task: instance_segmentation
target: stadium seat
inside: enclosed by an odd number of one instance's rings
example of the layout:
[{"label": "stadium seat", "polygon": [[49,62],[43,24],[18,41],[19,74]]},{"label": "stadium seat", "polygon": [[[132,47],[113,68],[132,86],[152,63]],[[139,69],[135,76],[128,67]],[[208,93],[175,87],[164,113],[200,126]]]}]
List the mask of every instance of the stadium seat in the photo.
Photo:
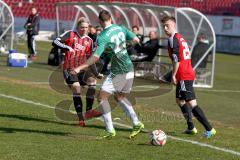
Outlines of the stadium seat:
[{"label": "stadium seat", "polygon": [[[240,13],[239,14],[240,5],[239,0],[222,0],[220,4],[218,0],[212,0],[206,3],[205,1],[195,0],[160,0],[162,1],[156,0],[148,0],[147,2],[142,0],[119,0],[119,1],[131,3],[143,3],[160,5],[164,6],[185,7],[191,7],[198,10],[203,13],[208,14],[215,14],[222,15],[228,13],[234,15],[239,15]],[[28,3],[27,1],[17,0],[14,1],[10,0],[5,0],[6,3],[12,8],[13,14],[17,17],[25,17],[29,15],[30,10],[32,6],[36,6],[39,10],[41,15],[41,18],[46,19],[55,19],[56,15],[56,7],[55,9],[56,2],[61,2],[61,0],[34,0],[33,3]],[[69,20],[73,18],[75,12],[73,11],[63,18],[66,20]],[[79,1],[80,3],[80,0],[65,0],[65,2]],[[114,2],[114,0],[108,0],[104,2]],[[21,2],[23,7],[19,7],[19,2]],[[92,2],[97,2],[96,0],[92,0]]]}]

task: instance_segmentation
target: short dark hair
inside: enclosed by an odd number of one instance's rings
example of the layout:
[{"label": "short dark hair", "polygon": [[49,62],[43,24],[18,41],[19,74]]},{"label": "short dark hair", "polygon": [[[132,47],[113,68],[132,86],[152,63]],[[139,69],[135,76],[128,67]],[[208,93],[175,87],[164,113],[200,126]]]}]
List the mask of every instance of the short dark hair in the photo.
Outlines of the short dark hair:
[{"label": "short dark hair", "polygon": [[170,20],[176,23],[176,21],[175,17],[171,16],[166,16],[162,18],[161,21],[163,23],[165,23]]},{"label": "short dark hair", "polygon": [[102,27],[98,26],[95,27],[97,31],[102,31]]},{"label": "short dark hair", "polygon": [[200,34],[199,32],[198,38],[207,39],[207,38],[206,34],[205,34],[201,32]]},{"label": "short dark hair", "polygon": [[100,17],[98,17],[100,21],[104,22],[110,20],[111,18],[111,17],[110,13],[106,10],[102,10],[101,12],[100,10],[99,16]]},{"label": "short dark hair", "polygon": [[137,28],[135,29],[139,30],[139,27],[136,25],[132,26],[132,29]]}]

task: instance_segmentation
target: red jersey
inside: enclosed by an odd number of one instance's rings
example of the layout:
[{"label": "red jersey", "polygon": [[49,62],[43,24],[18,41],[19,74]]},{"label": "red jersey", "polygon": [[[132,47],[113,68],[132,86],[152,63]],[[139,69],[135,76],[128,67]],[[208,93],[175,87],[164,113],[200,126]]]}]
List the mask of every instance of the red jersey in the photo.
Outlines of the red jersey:
[{"label": "red jersey", "polygon": [[[66,49],[65,55],[64,58],[64,63],[63,68],[66,69],[71,70],[85,63],[88,57],[89,58],[90,57],[93,50],[93,43],[92,39],[88,36],[86,35],[81,37],[78,33],[77,31],[68,31],[56,39],[53,43],[59,47],[59,48]],[[75,54],[70,52],[69,50],[70,46],[75,52]]]},{"label": "red jersey", "polygon": [[183,37],[180,34],[176,33],[175,33],[173,37],[169,38],[168,49],[169,53],[169,57],[170,57],[172,61],[176,61],[179,62],[179,67],[176,74],[176,78],[178,81],[185,80],[194,80],[195,78],[195,73],[192,67],[191,62],[191,55],[188,44],[187,43]]}]

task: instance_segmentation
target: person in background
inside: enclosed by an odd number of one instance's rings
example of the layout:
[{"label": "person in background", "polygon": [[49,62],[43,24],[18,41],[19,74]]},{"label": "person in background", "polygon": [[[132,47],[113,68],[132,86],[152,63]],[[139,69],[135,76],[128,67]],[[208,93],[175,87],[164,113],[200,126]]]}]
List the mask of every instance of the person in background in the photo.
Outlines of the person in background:
[{"label": "person in background", "polygon": [[96,28],[93,26],[89,26],[89,31],[88,36],[94,41],[92,42],[96,42],[97,35],[96,32]]},{"label": "person in background", "polygon": [[147,58],[145,58],[140,61],[143,61],[152,62],[152,61],[156,55],[160,46],[159,45],[159,39],[157,37],[157,33],[154,31],[150,31],[149,34],[149,40],[145,43],[144,43],[140,46],[136,46],[137,51],[138,53],[142,53],[147,56],[145,57]]},{"label": "person in background", "polygon": [[27,38],[27,44],[29,52],[29,56],[27,56],[31,59],[29,60],[36,60],[36,53],[37,55],[36,49],[35,36],[39,34],[40,24],[40,18],[39,14],[37,10],[38,9],[34,7],[31,9],[31,13],[28,18],[24,26],[25,30],[26,28]]},{"label": "person in background", "polygon": [[132,27],[132,32],[136,34],[136,35],[139,39],[140,40],[140,44],[142,44],[144,39],[144,36],[143,35],[139,33],[139,27],[135,25],[133,26]]},{"label": "person in background", "polygon": [[137,48],[138,48],[142,45],[144,37],[144,36],[139,33],[139,27],[135,25],[133,26],[132,27],[132,32],[135,33],[135,34],[138,38],[140,40],[139,44],[132,45],[131,43],[127,45],[127,50],[129,55],[132,56],[138,56]]},{"label": "person in background", "polygon": [[96,35],[98,36],[101,32],[103,29],[102,27],[98,26],[96,26]]},{"label": "person in background", "polygon": [[[191,57],[192,61],[192,67],[194,67],[201,58],[206,52],[209,48],[209,40],[207,39],[205,34],[201,33],[200,33],[197,38],[197,44],[194,46]],[[206,68],[209,54],[206,55],[206,56],[199,65],[198,68]]]}]

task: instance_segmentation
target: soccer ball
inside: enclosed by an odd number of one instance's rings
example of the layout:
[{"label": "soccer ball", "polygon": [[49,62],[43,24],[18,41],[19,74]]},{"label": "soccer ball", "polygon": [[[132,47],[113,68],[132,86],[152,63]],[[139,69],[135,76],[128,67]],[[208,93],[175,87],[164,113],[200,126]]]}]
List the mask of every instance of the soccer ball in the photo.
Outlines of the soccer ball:
[{"label": "soccer ball", "polygon": [[158,129],[159,130],[155,130],[150,133],[150,143],[155,146],[161,146],[165,145],[167,138],[167,136],[162,130]]}]

